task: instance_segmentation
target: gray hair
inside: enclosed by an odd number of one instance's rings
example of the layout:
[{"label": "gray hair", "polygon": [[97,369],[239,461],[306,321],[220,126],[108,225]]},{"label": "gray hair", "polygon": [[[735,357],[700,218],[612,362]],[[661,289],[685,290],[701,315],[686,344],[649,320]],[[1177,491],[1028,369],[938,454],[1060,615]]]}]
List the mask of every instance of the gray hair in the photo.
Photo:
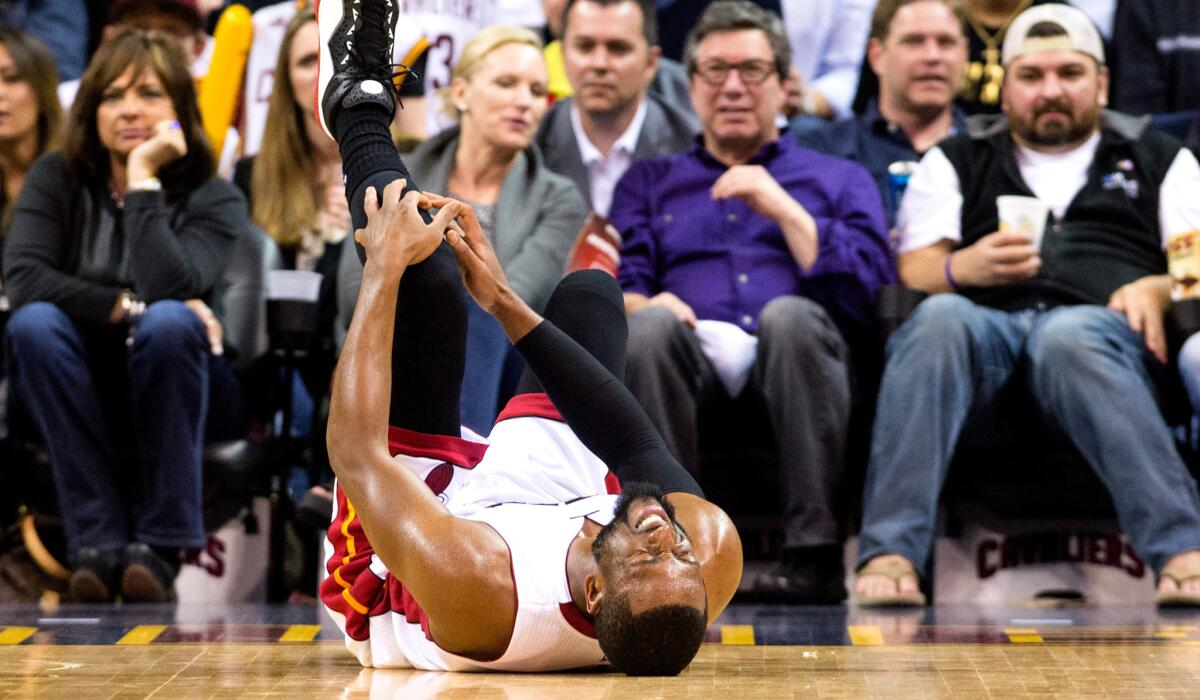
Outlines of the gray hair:
[{"label": "gray hair", "polygon": [[696,73],[696,54],[698,45],[710,34],[741,30],[760,30],[765,34],[774,57],[776,71],[781,80],[786,78],[790,70],[791,52],[782,21],[778,14],[746,0],[719,0],[709,5],[688,35],[685,43],[684,58],[689,76]]}]

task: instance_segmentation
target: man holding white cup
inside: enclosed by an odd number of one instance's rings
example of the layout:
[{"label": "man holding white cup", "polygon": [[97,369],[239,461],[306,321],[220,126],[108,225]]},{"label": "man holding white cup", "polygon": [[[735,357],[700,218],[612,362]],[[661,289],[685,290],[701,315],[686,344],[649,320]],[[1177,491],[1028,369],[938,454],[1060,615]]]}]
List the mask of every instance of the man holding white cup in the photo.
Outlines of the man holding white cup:
[{"label": "man holding white cup", "polygon": [[[1170,300],[1164,249],[1167,234],[1200,228],[1200,165],[1177,141],[1145,130],[1144,122],[1101,109],[1106,105],[1108,78],[1100,36],[1084,14],[1067,5],[1040,5],[1024,12],[1009,26],[1004,45],[1003,118],[974,125],[928,152],[911,178],[898,218],[900,277],[905,284],[932,294],[890,339],[874,429],[865,493],[856,598],[860,604],[924,604],[917,580],[932,551],[939,494],[959,435],[971,411],[990,402],[1019,368],[1036,404],[1055,419],[1109,488],[1122,529],[1159,578],[1158,602],[1200,606],[1200,498],[1156,403],[1153,373],[1167,358],[1162,316]],[[1001,225],[1001,211],[1014,205],[1014,221]]]}]

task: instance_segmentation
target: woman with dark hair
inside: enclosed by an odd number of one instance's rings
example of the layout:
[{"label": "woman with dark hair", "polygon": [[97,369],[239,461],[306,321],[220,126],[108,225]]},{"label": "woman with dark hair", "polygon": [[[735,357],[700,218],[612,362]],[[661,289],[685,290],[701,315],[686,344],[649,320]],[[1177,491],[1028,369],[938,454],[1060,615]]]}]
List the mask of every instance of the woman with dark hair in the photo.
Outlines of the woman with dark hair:
[{"label": "woman with dark hair", "polygon": [[[14,392],[47,446],[74,571],[68,592],[76,600],[101,603],[120,593],[126,601],[170,600],[182,549],[200,548],[206,542],[201,513],[201,450],[208,420],[218,416],[232,434],[241,408],[236,383],[222,352],[221,327],[207,305],[247,217],[244,200],[232,185],[214,177],[214,158],[204,136],[187,60],[173,40],[160,33],[129,32],[112,37],[100,48],[84,76],[68,122],[62,152],[45,155],[31,168],[13,214],[3,265],[15,312],[6,327]],[[128,451],[136,454],[137,469],[120,461]]]},{"label": "woman with dark hair", "polygon": [[15,27],[0,25],[0,185],[0,235],[6,234],[13,207],[30,167],[39,156],[58,146],[62,116],[56,92],[58,80],[53,56],[39,40]]}]

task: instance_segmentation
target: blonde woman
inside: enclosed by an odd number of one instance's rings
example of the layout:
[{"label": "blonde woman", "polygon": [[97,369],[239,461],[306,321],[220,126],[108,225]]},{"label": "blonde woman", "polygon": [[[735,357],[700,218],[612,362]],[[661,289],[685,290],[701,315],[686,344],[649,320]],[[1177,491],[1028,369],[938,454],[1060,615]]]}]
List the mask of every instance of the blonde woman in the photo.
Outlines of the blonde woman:
[{"label": "blonde woman", "polygon": [[[526,29],[497,25],[481,31],[464,48],[450,85],[444,88],[443,103],[458,123],[421,144],[406,160],[415,179],[426,189],[472,203],[513,287],[530,306],[540,312],[561,276],[569,249],[586,216],[587,207],[572,181],[549,170],[532,139],[548,106],[547,76],[540,38]],[[520,367],[497,322],[473,304],[470,315],[462,403],[463,424],[483,434],[489,432],[499,404],[512,392]]]},{"label": "blonde woman", "polygon": [[326,390],[334,362],[333,324],[336,313],[336,281],[339,252],[351,225],[341,179],[341,163],[336,144],[322,133],[312,111],[312,97],[317,76],[319,36],[313,10],[310,6],[298,10],[287,26],[278,59],[262,144],[257,155],[238,162],[233,179],[249,200],[252,219],[278,243],[285,268],[320,272],[324,275],[319,303],[321,331],[318,345],[303,373],[310,392],[318,397]]}]

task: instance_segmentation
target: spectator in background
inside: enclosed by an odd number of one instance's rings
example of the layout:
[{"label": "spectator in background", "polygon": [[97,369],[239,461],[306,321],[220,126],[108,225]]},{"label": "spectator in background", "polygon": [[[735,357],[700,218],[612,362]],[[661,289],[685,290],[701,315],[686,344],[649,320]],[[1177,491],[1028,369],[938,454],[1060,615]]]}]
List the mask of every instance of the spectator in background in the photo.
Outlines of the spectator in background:
[{"label": "spectator in background", "polygon": [[[544,52],[549,78],[548,86],[553,101],[562,100],[572,96],[573,90],[564,61],[563,35],[564,27],[564,13],[571,4],[568,0],[542,0],[547,22],[547,30],[552,40],[546,46]],[[652,10],[643,9],[647,19],[646,27],[653,28],[654,39],[651,43],[658,55],[657,66],[647,89],[677,111],[691,113],[687,75],[682,65],[678,61],[662,57],[657,45],[657,21]]]},{"label": "spectator in background", "polygon": [[[203,547],[205,538],[201,514],[201,450],[207,426],[211,433],[245,434],[238,422],[239,397],[233,372],[221,354],[221,328],[207,304],[247,217],[244,200],[230,183],[213,177],[214,159],[202,131],[187,59],[175,42],[160,33],[126,32],[105,42],[85,73],[65,134],[63,151],[42,157],[29,173],[16,207],[5,250],[4,271],[14,312],[6,328],[14,392],[44,440],[49,455],[74,572],[68,589],[75,600],[103,603],[119,592],[126,601],[162,601],[170,599],[182,549]],[[136,504],[127,487],[117,450],[129,444],[136,449],[141,488]]]},{"label": "spectator in background", "polygon": [[[102,41],[126,30],[159,31],[174,39],[184,53],[193,76],[199,78],[207,72],[208,63],[205,51],[208,45],[208,38],[204,31],[204,22],[196,0],[114,0],[109,10],[107,23],[102,32]],[[69,110],[80,86],[79,79],[68,79],[58,87],[59,100],[64,110]]]},{"label": "spectator in background", "polygon": [[[586,217],[587,207],[573,182],[549,170],[533,138],[547,106],[546,74],[541,42],[531,30],[498,24],[479,33],[467,44],[441,99],[458,124],[425,141],[405,160],[412,174],[424,187],[473,205],[513,288],[535,311],[543,308],[563,272],[568,252]],[[513,365],[515,353],[496,321],[472,302],[469,317],[466,362],[461,403],[462,423],[480,434],[488,434],[502,402],[514,391],[520,365]],[[356,265],[353,278],[338,295],[346,300],[357,294],[362,265]]]},{"label": "spectator in background", "polygon": [[1032,6],[1050,3],[1060,4],[1064,0],[965,0],[966,18],[966,31],[968,39],[968,60],[966,78],[959,95],[959,105],[967,114],[984,113],[996,113],[1000,111],[1000,92],[1004,77],[1004,67],[1001,60],[1001,48],[1009,27],[1015,18],[1023,11]]},{"label": "spectator in background", "polygon": [[[1162,315],[1171,298],[1163,248],[1168,234],[1200,227],[1200,164],[1181,144],[1117,113],[1105,113],[1107,77],[1101,40],[1091,20],[1073,7],[1049,5],[1026,10],[1013,22],[1003,46],[1005,121],[948,139],[927,153],[909,184],[899,215],[901,281],[931,294],[889,341],[866,482],[856,595],[860,605],[924,604],[917,571],[926,567],[933,544],[939,496],[961,430],[974,410],[987,406],[1008,381],[1024,381],[1038,409],[1053,418],[1108,487],[1121,526],[1141,558],[1159,575],[1159,603],[1200,605],[1200,498],[1157,403],[1155,381],[1167,359]],[[1039,249],[1025,232],[1000,229],[997,195],[1036,195],[1051,211]]]},{"label": "spectator in background", "polygon": [[61,134],[62,112],[55,92],[57,85],[54,59],[45,45],[31,35],[15,27],[0,25],[0,184],[0,241],[6,236],[14,208],[28,172],[36,159],[44,153],[57,147]]},{"label": "spectator in background", "polygon": [[308,6],[298,11],[287,25],[277,65],[263,142],[257,155],[238,162],[233,179],[249,201],[251,217],[278,245],[286,268],[320,272],[323,276],[318,305],[320,335],[302,374],[316,405],[327,391],[335,360],[334,328],[337,311],[336,282],[341,249],[351,227],[341,174],[341,161],[336,144],[325,136],[314,116],[312,101],[317,77],[319,37],[314,11]]},{"label": "spectator in background", "polygon": [[550,169],[572,179],[594,212],[607,218],[616,182],[634,160],[665,155],[687,149],[698,127],[692,113],[677,110],[647,89],[660,63],[656,28],[651,0],[568,0],[563,55],[574,96],[555,103],[546,114],[536,139]]},{"label": "spectator in background", "polygon": [[[842,548],[848,514],[844,500],[845,462],[852,398],[852,355],[863,348],[854,340],[873,335],[874,295],[878,286],[895,280],[881,204],[870,175],[859,165],[799,148],[790,137],[781,137],[775,122],[784,98],[782,83],[791,63],[780,18],[747,1],[722,1],[711,4],[688,38],[686,57],[693,103],[703,134],[688,152],[634,163],[617,185],[610,217],[625,239],[619,273],[630,318],[628,384],[683,465],[699,476],[697,416],[702,400],[719,393],[735,398],[748,383],[764,397],[780,454],[782,499],[786,516],[784,551],[778,568],[756,586],[798,602],[834,602],[844,599]],[[735,352],[756,344],[744,363],[728,362],[713,347]]]},{"label": "spectator in background", "polygon": [[1179,116],[1186,124],[1200,107],[1200,4],[1191,0],[1124,0],[1118,4],[1113,33],[1111,67],[1113,72],[1112,103],[1115,109],[1134,114],[1160,114],[1186,112],[1194,114]]},{"label": "spectator in background", "polygon": [[923,153],[947,136],[963,127],[963,115],[954,107],[954,97],[963,77],[966,60],[966,41],[963,31],[963,12],[960,0],[880,0],[874,12],[866,58],[880,85],[880,97],[871,99],[862,115],[830,124],[822,123],[815,127],[796,124],[793,132],[801,145],[855,161],[866,166],[874,178],[884,200],[890,226],[894,224],[896,208],[900,205],[888,184],[888,168],[892,163],[918,160]]},{"label": "spectator in background", "polygon": [[43,42],[53,56],[59,78],[63,80],[76,80],[83,72],[87,63],[89,52],[89,17],[84,0],[9,0],[0,4],[0,25],[21,28]]},{"label": "spectator in background", "polygon": [[[18,28],[0,25],[0,262],[2,262],[2,246],[7,236],[15,205],[27,175],[34,162],[44,153],[57,147],[61,134],[62,113],[56,95],[57,80],[54,59],[48,50],[38,39]],[[7,434],[8,414],[9,378],[4,366],[0,364],[0,431]],[[0,274],[0,309],[7,310],[9,306]],[[0,346],[0,362],[6,355]]]},{"label": "spectator in background", "polygon": [[[1000,59],[1002,42],[1013,19],[1028,7],[1047,3],[1062,4],[1066,0],[963,0],[965,15],[964,29],[968,42],[968,59],[966,73],[957,97],[957,105],[967,114],[1000,112],[1000,87],[1003,81],[1004,69]],[[879,86],[875,74],[864,67],[853,107],[860,114],[866,109],[867,101],[878,94]],[[1094,6],[1088,8],[1096,14],[1100,14]]]},{"label": "spectator in background", "polygon": [[780,12],[792,53],[792,62],[797,76],[801,113],[822,119],[845,118],[851,115],[875,0],[779,0]]}]

